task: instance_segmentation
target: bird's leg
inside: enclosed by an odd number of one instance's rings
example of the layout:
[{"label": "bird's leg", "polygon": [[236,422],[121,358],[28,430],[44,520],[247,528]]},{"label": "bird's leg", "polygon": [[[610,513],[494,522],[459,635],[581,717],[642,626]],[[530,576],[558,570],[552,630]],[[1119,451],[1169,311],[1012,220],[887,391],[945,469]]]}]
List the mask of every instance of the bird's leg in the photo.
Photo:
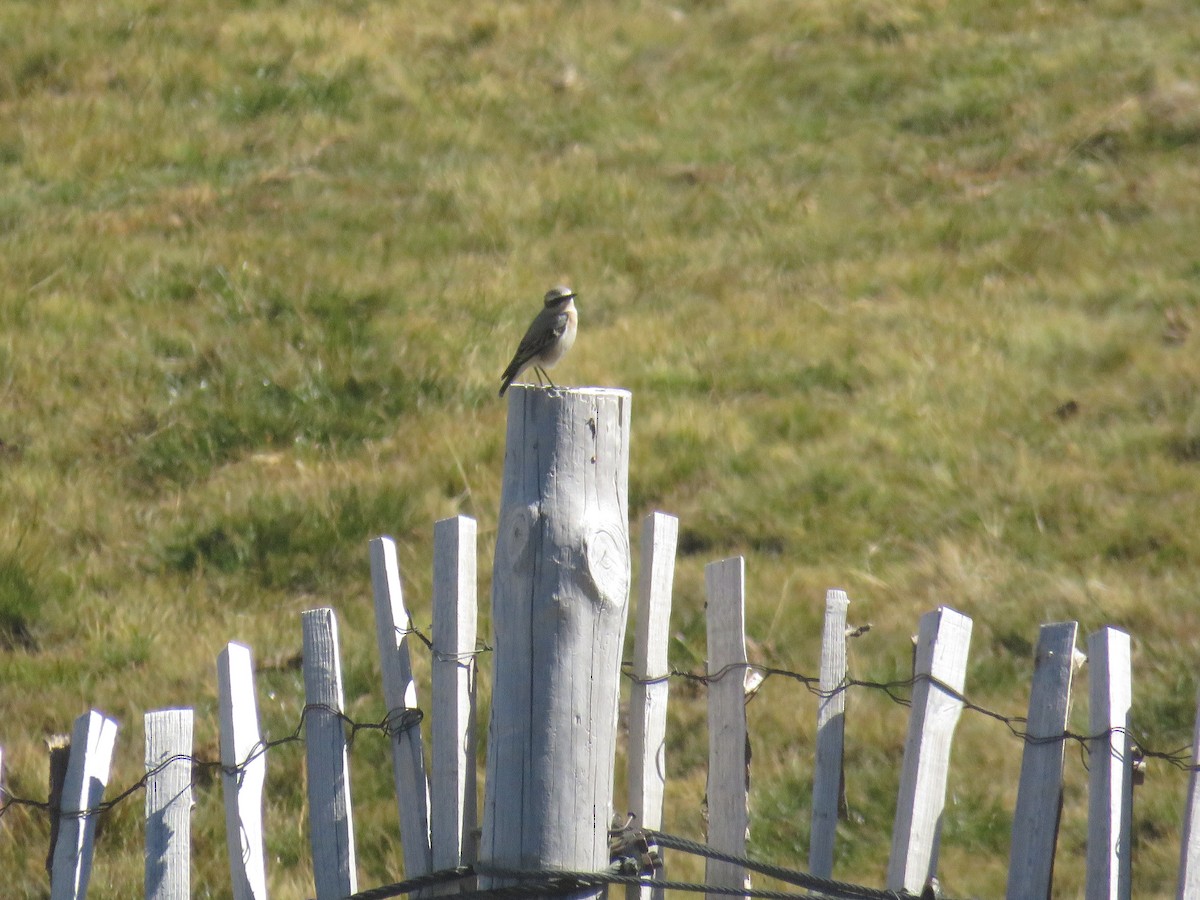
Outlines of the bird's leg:
[{"label": "bird's leg", "polygon": [[539,367],[541,374],[545,376],[545,379],[548,383],[551,389],[557,391],[558,389],[548,374],[546,370]]}]

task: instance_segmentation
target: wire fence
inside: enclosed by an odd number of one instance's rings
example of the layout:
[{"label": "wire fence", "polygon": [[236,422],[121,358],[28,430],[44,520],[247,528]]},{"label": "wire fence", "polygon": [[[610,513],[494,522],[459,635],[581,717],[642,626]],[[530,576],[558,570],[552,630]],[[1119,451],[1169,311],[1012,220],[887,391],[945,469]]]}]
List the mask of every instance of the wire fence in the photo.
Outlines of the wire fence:
[{"label": "wire fence", "polygon": [[[784,668],[752,662],[734,664],[710,673],[673,668],[658,677],[639,678],[630,671],[631,663],[623,663],[623,676],[633,683],[654,684],[674,680],[705,686],[721,680],[734,671],[754,671],[764,681],[771,677],[788,679],[804,686],[812,695],[823,700],[854,689],[876,691],[900,706],[911,706],[910,692],[919,682],[927,682],[962,703],[964,709],[1001,723],[1014,738],[1029,744],[1076,743],[1080,748],[1086,768],[1088,747],[1098,739],[1111,747],[1113,735],[1126,736],[1137,772],[1145,760],[1158,760],[1186,773],[1200,768],[1191,764],[1192,744],[1162,750],[1129,729],[1117,727],[1091,734],[1067,730],[1055,736],[1034,736],[1025,730],[1026,716],[1011,715],[986,707],[933,676],[923,674],[901,679],[878,681],[848,677],[832,690],[821,689],[819,677]],[[186,761],[193,769],[192,785],[197,788],[206,775],[216,771],[232,777],[239,776],[258,758],[277,747],[304,741],[305,720],[316,711],[339,717],[347,730],[349,745],[360,732],[378,732],[393,738],[420,725],[425,715],[420,708],[390,710],[381,720],[358,721],[337,708],[321,704],[306,704],[293,730],[283,737],[259,742],[248,757],[236,766],[181,753],[164,759],[119,793],[93,807],[73,812],[61,812],[48,801],[16,795],[0,785],[0,820],[14,808],[26,808],[61,817],[86,817],[105,812],[129,799],[169,766]],[[474,667],[477,657],[493,650],[483,642],[472,652],[450,656],[434,651],[429,635],[414,626],[400,633],[416,638],[435,657]]]},{"label": "wire fence", "polygon": [[[911,707],[911,699],[900,692],[909,691],[919,682],[927,682],[961,702],[965,710],[976,713],[1003,724],[1012,735],[1027,744],[1049,744],[1061,741],[1076,743],[1084,752],[1092,741],[1108,739],[1117,734],[1128,736],[1135,761],[1157,759],[1183,771],[1191,771],[1195,767],[1191,764],[1193,744],[1185,744],[1171,750],[1154,749],[1149,741],[1137,737],[1131,729],[1117,727],[1093,734],[1086,734],[1068,730],[1057,736],[1034,736],[1020,726],[1027,724],[1027,717],[1002,713],[971,700],[966,694],[932,676],[920,675],[889,681],[866,680],[848,677],[832,690],[820,688],[820,677],[793,670],[754,662],[732,664],[712,673],[684,670],[673,667],[665,674],[652,677],[637,677],[631,670],[632,664],[626,660],[622,667],[622,675],[632,683],[651,685],[675,679],[705,686],[722,679],[732,670],[752,671],[761,676],[760,685],[772,676],[789,679],[802,685],[819,700],[826,700],[854,688],[878,691],[900,706]],[[483,642],[472,652],[455,655],[445,654],[435,650],[429,636],[416,627],[411,627],[403,633],[416,637],[430,652],[435,659],[460,662],[473,662],[476,657],[492,651],[492,647]],[[863,626],[849,633],[847,637],[857,637],[869,630],[871,626]]]},{"label": "wire fence", "polygon": [[184,754],[177,754],[166,757],[145,772],[143,776],[114,796],[94,806],[76,811],[65,812],[52,807],[50,802],[15,795],[0,786],[0,819],[12,808],[21,807],[44,811],[63,818],[83,818],[105,812],[117,806],[145,787],[156,776],[177,763],[189,763],[193,773],[192,787],[197,787],[207,779],[200,776],[209,773],[216,772],[233,777],[240,777],[253,762],[275,748],[304,741],[304,728],[307,717],[314,712],[328,713],[340,719],[348,731],[348,744],[352,744],[355,736],[361,732],[379,732],[393,737],[420,725],[425,715],[421,708],[392,710],[382,720],[362,722],[355,720],[342,711],[324,704],[307,704],[302,708],[300,717],[292,732],[280,738],[259,742],[241,763],[233,765]]}]

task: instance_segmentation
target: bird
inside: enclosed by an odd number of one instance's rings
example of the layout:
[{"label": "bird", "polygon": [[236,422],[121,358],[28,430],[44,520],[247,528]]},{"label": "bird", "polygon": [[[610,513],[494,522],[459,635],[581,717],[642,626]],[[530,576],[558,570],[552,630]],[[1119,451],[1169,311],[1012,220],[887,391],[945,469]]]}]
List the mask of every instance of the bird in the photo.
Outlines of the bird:
[{"label": "bird", "polygon": [[547,291],[544,297],[544,307],[532,321],[507,368],[503,372],[499,396],[503,396],[510,384],[526,369],[532,367],[540,379],[544,378],[552,388],[557,389],[546,370],[552,368],[572,346],[576,337],[578,317],[574,302],[577,295],[570,287],[556,286]]}]

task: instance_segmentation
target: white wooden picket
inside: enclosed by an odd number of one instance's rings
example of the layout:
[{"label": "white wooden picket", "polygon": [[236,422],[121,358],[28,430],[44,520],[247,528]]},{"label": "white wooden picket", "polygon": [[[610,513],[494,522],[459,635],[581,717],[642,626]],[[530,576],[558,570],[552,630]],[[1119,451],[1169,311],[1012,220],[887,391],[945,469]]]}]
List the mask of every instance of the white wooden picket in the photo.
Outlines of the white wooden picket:
[{"label": "white wooden picket", "polygon": [[[707,642],[709,760],[707,789],[708,845],[721,853],[744,856],[749,822],[749,779],[748,736],[745,703],[746,666],[745,623],[745,565],[742,556],[708,564],[705,570],[707,605]],[[706,862],[706,884],[728,888],[750,887],[750,879],[744,867],[708,858]],[[707,893],[708,900],[716,900],[723,895]]]},{"label": "white wooden picket", "polygon": [[1130,640],[1126,632],[1110,627],[1093,633],[1088,640],[1089,680],[1089,730],[1093,737],[1088,752],[1089,784],[1089,808],[1085,894],[1086,900],[1128,900],[1131,891],[1132,815],[1132,761],[1130,737],[1127,731],[1132,700]]},{"label": "white wooden picket", "polygon": [[[380,656],[384,698],[390,716],[402,717],[406,711],[419,709],[416,682],[413,676],[409,649],[411,622],[403,600],[402,586],[395,543],[392,538],[384,536],[370,541],[370,567],[374,601],[377,642]],[[429,789],[425,770],[422,735],[418,727],[408,727],[397,731],[391,743],[393,775],[396,792],[406,873],[413,876],[430,872],[431,860],[429,825]]]},{"label": "white wooden picket", "polygon": [[[640,546],[640,568],[629,711],[629,810],[642,828],[661,829],[663,800],[666,781],[666,735],[669,692],[668,673],[668,650],[678,519],[658,511],[644,518]],[[630,886],[627,891],[630,899],[661,900],[662,890]]]},{"label": "white wooden picket", "polygon": [[102,801],[108,781],[118,728],[118,722],[93,709],[75,719],[71,735],[69,760],[61,798],[59,828],[54,850],[51,878],[51,900],[81,900],[86,897],[92,868],[95,831],[99,814],[95,811]]},{"label": "white wooden picket", "polygon": [[431,689],[432,706],[431,739],[430,839],[433,869],[446,869],[474,861],[476,852],[471,840],[477,826],[476,776],[477,596],[477,525],[473,518],[458,516],[435,523],[434,548]]},{"label": "white wooden picket", "polygon": [[190,896],[190,827],[192,796],[193,711],[189,709],[170,709],[146,713],[144,717],[145,745],[145,763],[148,774],[146,787],[145,872],[145,895],[148,900],[187,900]]},{"label": "white wooden picket", "polygon": [[917,640],[909,730],[905,746],[887,877],[887,888],[920,893],[930,877],[935,877],[952,739],[963,705],[960,696],[965,683],[972,619],[948,607],[941,607],[922,616]]},{"label": "white wooden picket", "polygon": [[346,734],[343,719],[343,691],[336,619],[332,609],[322,608],[303,612],[303,659],[306,707],[305,732],[310,832],[316,900],[339,900],[357,891],[357,879]]},{"label": "white wooden picket", "polygon": [[1200,900],[1200,700],[1198,700],[1193,736],[1190,774],[1183,821],[1177,900]]},{"label": "white wooden picket", "polygon": [[267,759],[261,739],[251,649],[243,644],[231,641],[219,654],[217,663],[222,783],[232,893],[235,900],[266,900],[267,896],[263,796]]},{"label": "white wooden picket", "polygon": [[1069,712],[1076,645],[1077,622],[1041,625],[1034,661],[1034,671],[1025,730],[1031,740],[1025,744],[1013,823],[1006,897],[1010,900],[1050,896],[1054,857],[1063,792],[1064,735]]},{"label": "white wooden picket", "polygon": [[820,662],[819,689],[812,808],[812,820],[809,855],[809,869],[812,874],[824,878],[832,877],[835,838],[842,784],[846,698],[844,683],[847,676],[847,661],[846,656],[848,597],[844,591],[830,589],[827,593]]}]

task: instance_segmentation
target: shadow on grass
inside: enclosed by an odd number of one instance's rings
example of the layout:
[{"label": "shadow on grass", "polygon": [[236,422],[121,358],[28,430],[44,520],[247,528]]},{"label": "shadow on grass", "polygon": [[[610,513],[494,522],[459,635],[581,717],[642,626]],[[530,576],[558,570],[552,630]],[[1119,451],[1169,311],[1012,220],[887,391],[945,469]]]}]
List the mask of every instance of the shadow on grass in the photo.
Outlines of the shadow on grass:
[{"label": "shadow on grass", "polygon": [[373,536],[385,533],[404,533],[426,525],[411,491],[400,488],[368,490],[349,488],[318,502],[290,496],[268,495],[256,499],[243,512],[215,513],[204,520],[184,525],[166,539],[159,552],[165,568],[182,573],[238,574],[265,589],[316,592],[362,573],[362,545]]}]

